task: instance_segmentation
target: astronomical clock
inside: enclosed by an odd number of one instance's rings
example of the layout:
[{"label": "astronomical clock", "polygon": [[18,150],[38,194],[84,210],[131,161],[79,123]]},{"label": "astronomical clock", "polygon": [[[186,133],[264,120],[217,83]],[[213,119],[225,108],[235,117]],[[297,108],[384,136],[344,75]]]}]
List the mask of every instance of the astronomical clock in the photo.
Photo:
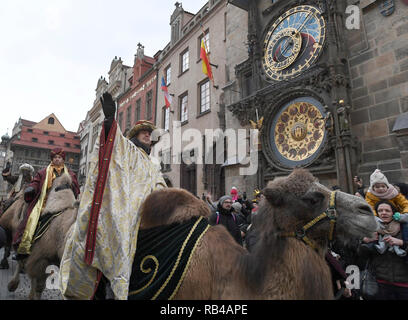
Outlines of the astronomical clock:
[{"label": "astronomical clock", "polygon": [[346,11],[346,1],[324,0],[255,0],[231,0],[230,2],[248,11],[248,59],[235,67],[241,94],[240,100],[227,107],[241,122],[244,127],[263,116],[262,127],[260,133],[262,154],[260,158],[261,164],[256,183],[262,185],[278,176],[287,175],[294,167],[306,167],[320,179],[328,184],[338,184],[344,191],[352,189],[353,170],[358,161],[355,142],[350,131],[350,84],[347,60],[348,55],[345,20],[341,13]]},{"label": "astronomical clock", "polygon": [[317,7],[306,5],[295,7],[287,11],[274,22],[269,29],[263,41],[263,49],[262,64],[265,73],[269,79],[278,81],[287,80],[297,76],[301,73],[306,71],[318,58],[322,51],[326,35],[326,23],[320,11]]},{"label": "astronomical clock", "polygon": [[285,104],[277,113],[272,120],[269,137],[274,157],[283,165],[289,167],[301,166],[306,164],[315,159],[324,144],[326,138],[324,109],[320,102],[310,97],[300,97]]},{"label": "astronomical clock", "polygon": [[[320,56],[322,52],[326,36],[326,23],[321,12],[316,6],[303,5],[291,8],[278,17],[269,27],[263,40],[262,53],[262,66],[267,81],[276,82],[289,81],[308,71]],[[273,117],[269,117],[269,143],[273,157],[281,166],[290,168],[298,166],[304,166],[315,160],[326,141],[325,121],[325,112],[321,103],[312,96],[303,96],[291,100],[281,105],[276,106]]]}]

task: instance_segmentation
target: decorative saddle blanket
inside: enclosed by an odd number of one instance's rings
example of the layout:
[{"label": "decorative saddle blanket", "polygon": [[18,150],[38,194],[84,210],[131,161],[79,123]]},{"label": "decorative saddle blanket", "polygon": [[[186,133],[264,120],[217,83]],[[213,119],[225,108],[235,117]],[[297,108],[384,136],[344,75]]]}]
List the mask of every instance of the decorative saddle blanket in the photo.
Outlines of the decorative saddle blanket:
[{"label": "decorative saddle blanket", "polygon": [[40,217],[34,234],[32,242],[33,243],[42,237],[44,234],[48,229],[53,219],[62,214],[65,210],[64,210],[54,213],[47,213],[41,216]]},{"label": "decorative saddle blanket", "polygon": [[161,226],[144,230],[139,230],[136,254],[133,263],[129,289],[129,300],[171,300],[176,294],[183,280],[185,274],[188,269],[190,260],[200,239],[209,228],[208,220],[203,217],[196,217],[183,224],[176,223],[171,225]]}]

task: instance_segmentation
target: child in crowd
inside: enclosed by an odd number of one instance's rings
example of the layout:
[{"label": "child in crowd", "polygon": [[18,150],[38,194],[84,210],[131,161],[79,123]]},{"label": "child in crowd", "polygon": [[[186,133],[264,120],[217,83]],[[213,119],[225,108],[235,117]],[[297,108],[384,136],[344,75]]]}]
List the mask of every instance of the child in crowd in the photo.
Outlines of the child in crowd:
[{"label": "child in crowd", "polygon": [[377,168],[370,176],[370,186],[365,198],[367,202],[372,208],[376,216],[378,215],[375,209],[375,204],[381,200],[388,200],[396,208],[398,212],[403,213],[408,213],[408,200],[400,193],[397,190],[394,186],[389,183],[385,175]]},{"label": "child in crowd", "polygon": [[[370,176],[370,186],[366,194],[366,198],[365,199],[372,208],[375,216],[379,216],[376,210],[376,204],[382,200],[386,200],[390,202],[395,208],[397,212],[404,214],[408,213],[408,200],[392,185],[388,181],[385,175],[377,168]],[[408,224],[401,221],[401,232],[403,242],[408,241]]]}]

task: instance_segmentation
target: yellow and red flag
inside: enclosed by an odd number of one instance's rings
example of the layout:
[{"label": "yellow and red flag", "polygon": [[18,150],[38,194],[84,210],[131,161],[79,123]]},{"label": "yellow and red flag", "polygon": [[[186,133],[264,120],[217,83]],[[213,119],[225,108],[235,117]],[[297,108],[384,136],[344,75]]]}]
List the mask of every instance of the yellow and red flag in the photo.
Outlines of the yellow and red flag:
[{"label": "yellow and red flag", "polygon": [[205,45],[204,40],[203,38],[201,41],[200,59],[201,57],[202,61],[202,69],[203,73],[207,75],[209,79],[213,81],[213,76],[211,67],[209,59]]}]

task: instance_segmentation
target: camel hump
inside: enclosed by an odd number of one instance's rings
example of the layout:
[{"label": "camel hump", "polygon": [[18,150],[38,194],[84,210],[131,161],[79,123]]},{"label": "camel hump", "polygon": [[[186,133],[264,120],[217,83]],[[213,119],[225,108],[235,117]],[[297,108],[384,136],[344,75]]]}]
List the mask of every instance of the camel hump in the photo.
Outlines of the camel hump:
[{"label": "camel hump", "polygon": [[146,198],[141,207],[141,228],[144,229],[152,228],[157,226],[168,225],[174,223],[181,223],[189,220],[194,217],[204,216],[208,218],[210,214],[210,211],[207,205],[202,201],[186,190],[177,188],[165,188],[153,192]]}]

